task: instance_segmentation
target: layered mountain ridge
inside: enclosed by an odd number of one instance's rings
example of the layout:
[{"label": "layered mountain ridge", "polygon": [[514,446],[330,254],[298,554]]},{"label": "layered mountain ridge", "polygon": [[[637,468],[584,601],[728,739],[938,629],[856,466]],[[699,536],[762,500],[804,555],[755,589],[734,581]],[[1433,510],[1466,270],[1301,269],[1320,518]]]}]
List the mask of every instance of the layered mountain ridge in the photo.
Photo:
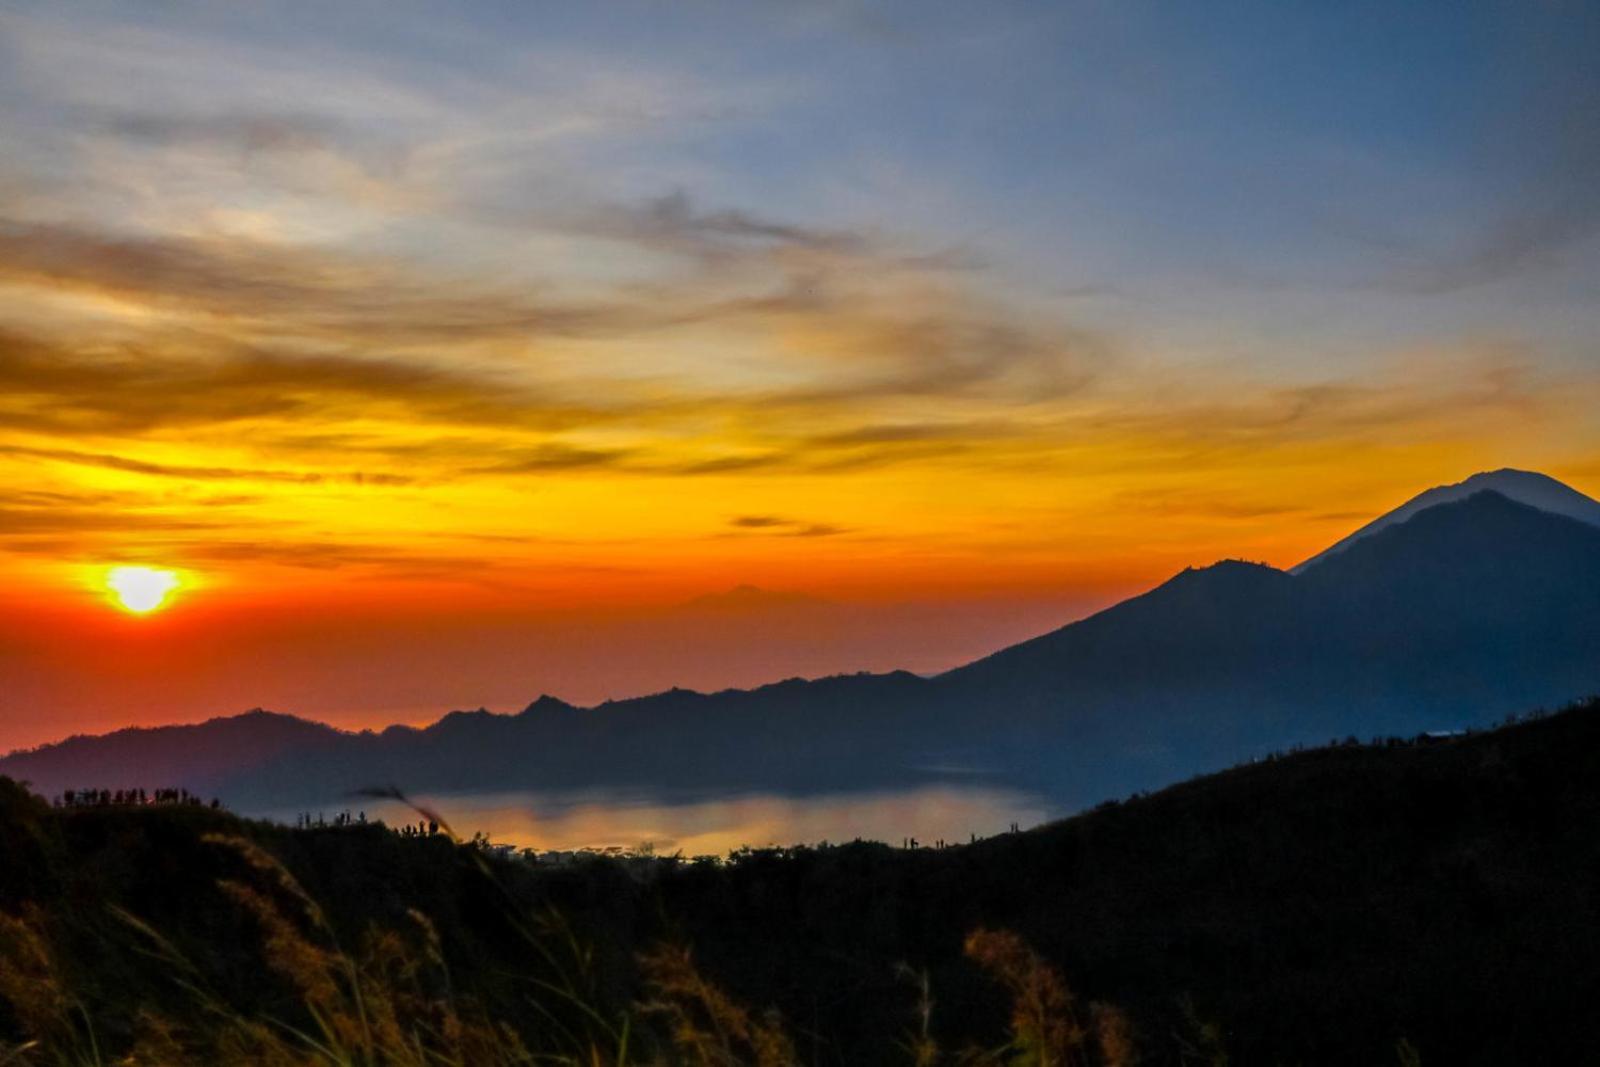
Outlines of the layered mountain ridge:
[{"label": "layered mountain ridge", "polygon": [[[187,785],[248,811],[331,801],[359,788],[393,784],[417,792],[624,787],[657,791],[828,790],[890,787],[928,779],[932,768],[964,767],[1076,806],[1158,785],[1298,743],[1473,726],[1528,707],[1557,705],[1600,691],[1600,524],[1519,501],[1495,489],[1446,487],[1432,504],[1380,520],[1291,572],[1236,560],[1187,571],[1112,608],[930,679],[907,673],[847,675],[708,694],[679,690],[582,709],[546,695],[515,715],[456,712],[427,727],[352,734],[290,718],[265,714],[69,741],[0,759],[0,771],[48,793],[85,785]],[[1545,493],[1570,512],[1588,513],[1564,495]]]}]

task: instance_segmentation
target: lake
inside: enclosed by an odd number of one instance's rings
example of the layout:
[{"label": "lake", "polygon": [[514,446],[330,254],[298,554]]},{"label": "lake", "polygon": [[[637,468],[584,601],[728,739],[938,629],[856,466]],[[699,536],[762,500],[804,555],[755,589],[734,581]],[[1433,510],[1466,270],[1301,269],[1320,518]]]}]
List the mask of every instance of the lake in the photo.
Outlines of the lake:
[{"label": "lake", "polygon": [[[720,855],[741,847],[847,842],[859,838],[898,845],[908,837],[928,846],[941,839],[953,843],[1005,832],[1013,822],[1024,829],[1060,815],[1041,797],[1016,791],[940,784],[885,791],[804,796],[752,793],[710,797],[667,798],[606,792],[558,793],[518,792],[420,795],[410,799],[437,814],[463,839],[481,832],[497,843],[544,850],[559,850],[650,847],[657,855]],[[418,814],[395,800],[367,800],[351,805],[392,826],[417,822]]]}]

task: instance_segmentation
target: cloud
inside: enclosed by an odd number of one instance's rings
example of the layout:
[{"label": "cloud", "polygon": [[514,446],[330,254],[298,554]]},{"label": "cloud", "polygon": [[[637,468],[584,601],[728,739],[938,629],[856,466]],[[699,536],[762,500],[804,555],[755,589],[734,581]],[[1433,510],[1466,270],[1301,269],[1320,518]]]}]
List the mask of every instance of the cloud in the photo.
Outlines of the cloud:
[{"label": "cloud", "polygon": [[815,435],[806,439],[809,446],[828,449],[850,449],[868,446],[922,445],[941,442],[994,440],[1017,436],[1022,431],[1017,424],[993,420],[933,423],[872,423],[845,430]]},{"label": "cloud", "polygon": [[346,126],[324,115],[231,111],[196,115],[183,115],[147,112],[111,112],[103,117],[99,126],[115,136],[157,147],[198,144],[219,146],[250,153],[319,151],[341,147],[352,135]]},{"label": "cloud", "polygon": [[232,540],[201,537],[172,546],[173,553],[190,563],[217,564],[253,563],[286,566],[315,570],[369,569],[382,571],[388,577],[399,576],[474,580],[499,566],[494,560],[446,553],[422,553],[386,546],[311,539],[299,540]]},{"label": "cloud", "polygon": [[[36,489],[22,488],[9,491],[0,507],[0,547],[10,553],[76,557],[103,555],[119,551],[118,546],[149,545],[174,537],[185,541],[191,538],[234,531],[242,513],[227,513],[222,509],[247,508],[262,502],[260,497],[247,494],[221,495],[179,487],[158,492],[85,488]],[[272,517],[252,514],[249,521],[263,534],[270,530],[274,538],[288,535],[289,525]],[[15,455],[14,450],[5,449],[0,456]]]},{"label": "cloud", "polygon": [[829,537],[851,532],[846,528],[824,523],[812,523],[781,516],[769,515],[744,515],[732,517],[727,523],[738,532],[757,533],[786,537],[809,538]]},{"label": "cloud", "polygon": [[210,467],[157,463],[112,454],[80,452],[66,449],[49,449],[7,445],[0,445],[0,455],[56,461],[161,477],[188,480],[250,480],[309,485],[335,481],[358,485],[397,486],[414,484],[416,479],[404,475],[376,472],[349,471],[343,472],[296,471],[254,468]]},{"label": "cloud", "polygon": [[151,237],[92,232],[73,227],[0,221],[0,280],[108,295],[153,306],[237,319],[236,329],[259,325],[304,336],[417,346],[430,343],[529,335],[591,335],[662,321],[660,311],[645,316],[647,308],[595,307],[543,303],[524,291],[508,292],[426,277],[395,261],[237,237]]},{"label": "cloud", "polygon": [[[1144,402],[1110,405],[1063,428],[1072,435],[1103,434],[1217,450],[1263,448],[1324,441],[1373,442],[1386,439],[1422,440],[1441,433],[1452,435],[1487,433],[1498,424],[1527,420],[1557,401],[1571,385],[1536,373],[1515,350],[1482,346],[1396,357],[1393,367],[1358,379],[1329,379],[1284,387],[1255,381],[1201,382],[1174,379],[1165,389],[1151,392]],[[1448,378],[1439,374],[1442,365],[1451,369]]]},{"label": "cloud", "polygon": [[[126,535],[214,530],[224,528],[227,524],[220,520],[209,520],[157,512],[142,512],[126,504],[116,508],[67,506],[59,503],[33,506],[0,505],[0,539],[8,540],[17,536],[105,534]],[[50,545],[52,555],[60,541]]]},{"label": "cloud", "polygon": [[772,396],[773,403],[824,405],[902,398],[980,397],[1039,402],[1071,395],[1092,383],[1109,365],[1113,349],[1107,337],[983,297],[921,270],[897,270],[885,263],[809,254],[787,258],[783,284],[771,292],[726,303],[720,310],[729,321],[748,319],[767,324],[777,351],[799,351],[832,372],[825,379]]},{"label": "cloud", "polygon": [[[238,347],[270,342],[377,350],[412,376],[443,345],[499,344],[507,358],[540,343],[639,339],[698,331],[745,339],[767,351],[776,370],[790,365],[798,384],[766,394],[767,403],[810,406],[893,397],[981,394],[1047,398],[1072,392],[1092,380],[1105,363],[1109,348],[1095,334],[1038,319],[874,251],[851,248],[844,238],[801,238],[800,231],[733,212],[698,215],[674,207],[663,225],[674,232],[779,238],[781,246],[724,250],[739,266],[686,272],[656,284],[619,286],[584,298],[541,296],[537,285],[498,286],[428,273],[400,261],[238,238],[143,237],[92,232],[73,227],[0,221],[0,281],[114,297],[164,311],[200,316],[191,328],[227,334]],[[723,389],[709,363],[698,391]]]},{"label": "cloud", "polygon": [[[1102,390],[1064,406],[1059,397],[1025,406],[993,396],[953,394],[905,409],[922,417],[885,422],[883,400],[857,404],[844,389],[830,402],[791,393],[627,392],[593,401],[506,378],[492,368],[455,370],[410,361],[283,353],[181,335],[168,343],[70,347],[15,333],[0,333],[0,430],[31,435],[27,440],[0,438],[0,454],[184,481],[406,487],[475,479],[603,474],[658,478],[781,475],[822,476],[936,462],[999,469],[1048,469],[1062,450],[1092,441],[1136,443],[1115,463],[1158,462],[1339,439],[1372,441],[1462,432],[1463,423],[1527,419],[1547,410],[1560,386],[1532,375],[1514,349],[1483,348],[1472,371],[1459,354],[1443,357],[1453,373],[1441,379],[1427,367],[1362,381],[1331,379],[1284,388],[1243,380],[1158,382],[1138,393]],[[935,406],[950,412],[944,421],[926,418]],[[1009,421],[988,415],[1005,403]]]},{"label": "cloud", "polygon": [[790,466],[791,457],[779,452],[770,452],[762,454],[725,456],[673,465],[656,467],[655,471],[661,474],[684,475],[708,475],[785,468]]},{"label": "cloud", "polygon": [[616,468],[621,460],[632,454],[627,450],[586,449],[557,444],[548,444],[524,451],[502,461],[473,469],[470,473],[481,474],[514,474],[543,473],[600,468]]},{"label": "cloud", "polygon": [[[602,403],[546,394],[489,374],[468,375],[418,363],[266,351],[188,336],[117,345],[72,347],[0,330],[0,427],[72,442],[70,446],[0,441],[0,454],[176,479],[403,486],[441,478],[607,471],[657,477],[866,468],[957,450],[965,439],[987,431],[976,424],[890,428],[877,423],[822,435],[806,432],[822,413],[820,402],[768,394],[746,397],[706,394],[606,398]],[[240,445],[279,464],[179,461],[142,454],[152,437],[184,434],[187,455],[235,454]],[[747,435],[687,438],[676,428],[712,418],[751,426]],[[637,443],[604,446],[549,436],[607,427],[626,431]],[[128,443],[118,450],[80,446],[88,437]]]},{"label": "cloud", "polygon": [[736,209],[698,210],[683,189],[639,203],[599,205],[577,214],[567,225],[578,232],[710,259],[738,256],[743,253],[784,246],[841,252],[866,252],[875,244],[868,235],[806,226],[775,220]]},{"label": "cloud", "polygon": [[68,346],[0,330],[0,420],[9,427],[68,434],[136,433],[159,428],[181,428],[267,419],[327,422],[330,415],[356,402],[367,406],[362,415],[382,417],[386,408],[441,422],[471,424],[568,425],[582,413],[559,403],[542,404],[527,392],[481,376],[471,376],[416,362],[264,350],[213,337],[182,334],[106,346]]},{"label": "cloud", "polygon": [[1131,512],[1168,518],[1192,518],[1234,520],[1255,520],[1303,513],[1309,511],[1305,504],[1252,498],[1222,489],[1212,490],[1165,485],[1159,487],[1119,493],[1114,500],[1114,507],[1121,512]]}]

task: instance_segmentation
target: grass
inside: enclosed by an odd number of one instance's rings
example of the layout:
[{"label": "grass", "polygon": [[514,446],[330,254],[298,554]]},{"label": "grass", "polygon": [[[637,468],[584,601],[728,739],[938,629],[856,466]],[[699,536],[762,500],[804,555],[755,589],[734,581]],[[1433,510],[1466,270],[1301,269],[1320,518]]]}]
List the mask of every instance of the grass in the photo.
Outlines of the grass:
[{"label": "grass", "polygon": [[[292,993],[292,1016],[246,1014],[209,983],[203,971],[152,925],[124,911],[115,915],[138,952],[157,963],[188,1001],[183,1018],[168,1017],[153,1005],[138,1008],[136,1028],[122,1042],[105,1041],[96,1029],[96,1006],[74,994],[51,948],[48,919],[38,910],[0,917],[0,995],[22,1040],[0,1048],[0,1067],[204,1067],[217,1064],[258,1064],[267,1067],[522,1067],[540,1064],[597,1067],[676,1063],[698,1067],[796,1067],[803,1062],[792,1034],[775,1011],[752,1011],[703,975],[686,945],[660,943],[638,958],[642,997],[618,1013],[601,1006],[586,975],[589,953],[555,914],[516,917],[531,966],[525,974],[530,1012],[517,1022],[494,1018],[471,1000],[458,996],[437,930],[427,917],[413,909],[407,929],[370,928],[356,949],[343,947],[324,910],[280,861],[247,838],[209,834],[206,841],[237,856],[252,877],[221,879],[217,886],[256,932],[265,971]],[[908,1064],[978,1067],[1132,1067],[1139,1060],[1126,1019],[1112,1006],[1090,1005],[1088,1028],[1080,1024],[1076,1002],[1061,976],[1012,932],[976,930],[967,941],[967,954],[1006,990],[1012,1001],[1010,1032],[1000,1045],[945,1053],[930,1036],[931,996],[924,978],[915,1036],[904,1045]]]},{"label": "grass", "polygon": [[[136,1007],[134,1028],[119,1045],[103,1040],[96,1027],[96,1006],[74,994],[50,944],[48,917],[37,907],[0,918],[0,998],[22,1040],[0,1048],[0,1067],[196,1067],[233,1063],[281,1067],[529,1067],[540,1064],[604,1067],[679,1064],[695,1067],[800,1067],[796,1043],[776,1010],[752,1011],[702,974],[685,944],[659,943],[637,957],[641,996],[620,1010],[607,1008],[593,978],[593,954],[556,910],[528,913],[498,879],[476,840],[463,850],[494,890],[531,966],[516,978],[526,987],[526,1013],[516,1022],[494,1017],[471,999],[458,997],[438,930],[426,914],[409,908],[405,928],[369,927],[357,948],[346,949],[323,908],[280,859],[246,836],[211,832],[202,841],[235,857],[242,875],[217,879],[216,887],[257,934],[260,964],[290,993],[293,1014],[282,1016],[244,1012],[173,941],[150,923],[119,907],[111,911],[136,953],[156,963],[187,1001],[181,1020],[149,1003]],[[921,979],[917,1034],[903,1046],[915,1067],[947,1063],[967,1067],[1130,1067],[1139,1060],[1126,1019],[1114,1007],[1091,1005],[1094,1043],[1078,1022],[1074,998],[1059,974],[1009,931],[976,930],[967,941],[966,953],[1007,990],[1013,1002],[1009,1039],[995,1047],[945,1054],[930,1034],[932,999],[926,976]],[[457,847],[463,844],[436,811],[413,808]]]}]

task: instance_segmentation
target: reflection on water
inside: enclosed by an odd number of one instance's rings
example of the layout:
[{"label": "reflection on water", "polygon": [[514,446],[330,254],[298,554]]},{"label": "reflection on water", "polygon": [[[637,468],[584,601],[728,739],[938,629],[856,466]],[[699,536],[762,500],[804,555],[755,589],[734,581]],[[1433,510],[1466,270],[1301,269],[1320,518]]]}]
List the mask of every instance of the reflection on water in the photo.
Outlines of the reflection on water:
[{"label": "reflection on water", "polygon": [[[411,799],[443,816],[459,836],[468,837],[480,831],[497,843],[548,850],[652,846],[657,854],[713,855],[739,848],[849,841],[858,838],[899,844],[908,837],[929,845],[940,839],[955,843],[1003,832],[1014,822],[1025,828],[1055,815],[1041,798],[1013,791],[937,785],[895,791],[807,796],[748,794],[667,802],[657,797],[597,793],[557,794],[522,792],[417,796]],[[381,819],[392,826],[417,821],[416,813],[395,801],[364,801],[368,819]]]}]

